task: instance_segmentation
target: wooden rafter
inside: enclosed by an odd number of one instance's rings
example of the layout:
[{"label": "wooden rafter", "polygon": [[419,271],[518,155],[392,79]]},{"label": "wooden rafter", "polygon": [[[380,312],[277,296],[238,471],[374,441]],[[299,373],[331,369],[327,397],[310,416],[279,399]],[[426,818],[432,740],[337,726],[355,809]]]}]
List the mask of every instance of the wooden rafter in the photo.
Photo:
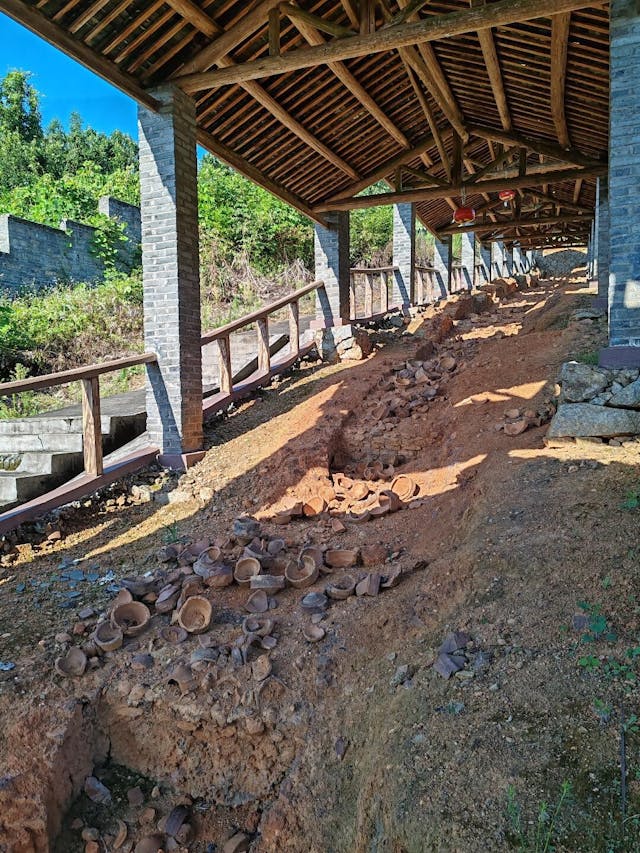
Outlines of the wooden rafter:
[{"label": "wooden rafter", "polygon": [[[589,167],[599,164],[594,159],[586,156],[575,149],[567,150],[558,145],[533,138],[512,131],[506,132],[478,125],[471,125],[467,128],[472,135],[509,145],[515,145],[526,148],[538,154],[543,158],[549,157],[576,165]],[[540,165],[546,165],[542,159]]]},{"label": "wooden rafter", "polygon": [[336,40],[317,47],[291,50],[278,57],[265,57],[215,71],[189,75],[181,79],[180,84],[189,93],[211,88],[258,79],[324,64],[388,51],[442,38],[448,38],[470,32],[534,19],[540,17],[548,17],[593,5],[593,0],[498,0],[479,8],[433,16],[370,33]]},{"label": "wooden rafter", "polygon": [[493,36],[491,29],[479,30],[477,34],[479,39],[487,71],[501,122],[504,130],[509,131],[513,127],[498,57]]},{"label": "wooden rafter", "polygon": [[553,172],[543,172],[539,174],[487,180],[477,183],[459,183],[436,189],[422,189],[338,199],[315,206],[313,210],[320,213],[333,210],[346,210],[359,209],[400,202],[417,202],[449,196],[457,196],[465,192],[495,192],[504,189],[517,189],[538,183],[542,184],[551,180],[557,182],[572,181],[579,177],[595,177],[606,173],[607,168],[604,164],[593,168],[585,169],[570,168]]},{"label": "wooden rafter", "polygon": [[550,85],[551,113],[560,145],[564,148],[569,148],[571,144],[565,114],[565,88],[569,32],[571,19],[571,11],[554,16],[552,23],[551,40],[551,60]]},{"label": "wooden rafter", "polygon": [[[502,231],[506,230],[554,225],[575,222],[583,224],[578,216],[567,215],[534,218],[516,217],[509,220],[500,220],[494,223],[485,223],[475,222],[466,226],[446,225],[436,230],[436,234],[440,237],[458,233],[475,233],[482,234],[498,230]],[[588,225],[593,217],[587,216],[582,218]]]}]

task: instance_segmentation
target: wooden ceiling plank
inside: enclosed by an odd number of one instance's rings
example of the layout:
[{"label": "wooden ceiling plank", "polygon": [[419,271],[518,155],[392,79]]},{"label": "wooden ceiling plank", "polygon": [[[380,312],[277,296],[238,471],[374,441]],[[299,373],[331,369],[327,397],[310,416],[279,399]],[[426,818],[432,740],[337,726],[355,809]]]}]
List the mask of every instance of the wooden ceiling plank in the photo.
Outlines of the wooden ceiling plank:
[{"label": "wooden ceiling plank", "polygon": [[459,196],[464,192],[476,193],[483,192],[495,192],[504,189],[517,189],[527,186],[550,181],[557,183],[574,180],[578,177],[592,177],[606,174],[607,165],[600,165],[589,169],[570,168],[553,172],[544,172],[540,174],[488,180],[478,184],[468,183],[454,184],[444,188],[405,191],[401,193],[388,193],[337,199],[328,201],[314,207],[314,211],[320,213],[337,210],[361,209],[388,204],[425,201],[442,198],[446,196]]},{"label": "wooden ceiling plank", "polygon": [[128,25],[121,30],[119,30],[117,34],[106,46],[101,48],[100,52],[104,54],[109,54],[146,22],[165,4],[165,0],[154,0],[154,2],[141,13],[131,20]]},{"label": "wooden ceiling plank", "polygon": [[92,4],[69,25],[69,30],[73,35],[84,26],[110,2],[110,0],[97,0]]},{"label": "wooden ceiling plank", "polygon": [[79,4],[80,0],[67,0],[69,1],[65,4],[53,15],[52,20],[57,23],[70,11]]},{"label": "wooden ceiling plank", "polygon": [[231,68],[189,75],[181,80],[182,87],[190,93],[204,89],[272,76],[337,61],[360,57],[444,38],[449,38],[470,32],[543,17],[548,17],[593,5],[594,0],[498,0],[482,7],[432,16],[363,35],[357,35],[333,41],[317,47],[292,49],[278,57],[265,57],[238,64]]},{"label": "wooden ceiling plank", "polygon": [[565,92],[567,65],[568,42],[571,19],[571,12],[567,12],[553,16],[552,21],[551,44],[550,96],[551,102],[551,113],[560,145],[564,148],[570,148],[571,144],[565,113]]},{"label": "wooden ceiling plank", "polygon": [[[135,52],[140,46],[149,41],[151,36],[171,20],[175,18],[175,12],[171,9],[162,15],[148,27],[146,28],[135,38],[125,46],[115,58],[114,61],[119,64],[131,54]],[[155,38],[152,43],[153,48],[158,43]]]},{"label": "wooden ceiling plank", "polygon": [[88,44],[89,44],[95,40],[101,32],[122,14],[130,5],[130,0],[121,0],[121,2],[116,6],[87,33],[82,39]]}]

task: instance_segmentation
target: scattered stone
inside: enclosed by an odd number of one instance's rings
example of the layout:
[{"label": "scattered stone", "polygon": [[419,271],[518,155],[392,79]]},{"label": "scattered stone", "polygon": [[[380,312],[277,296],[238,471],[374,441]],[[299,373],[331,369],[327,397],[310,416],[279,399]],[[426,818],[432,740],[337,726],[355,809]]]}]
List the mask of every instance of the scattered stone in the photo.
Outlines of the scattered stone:
[{"label": "scattered stone", "polygon": [[246,853],[250,847],[250,838],[242,832],[238,832],[225,842],[222,848],[222,853]]},{"label": "scattered stone", "polygon": [[86,827],[82,830],[81,837],[84,842],[90,841],[96,841],[100,838],[100,833],[98,829],[94,827]]},{"label": "scattered stone", "polygon": [[560,373],[559,378],[562,387],[560,399],[560,403],[578,403],[587,401],[604,391],[609,383],[609,378],[603,370],[590,365],[576,362],[563,363]]},{"label": "scattered stone", "polygon": [[335,752],[339,760],[342,761],[345,755],[349,745],[348,741],[345,737],[341,736],[335,741],[334,748]]},{"label": "scattered stone", "polygon": [[439,654],[432,668],[446,679],[448,679],[455,673],[463,669],[466,664],[466,658],[460,655],[443,654]]},{"label": "scattered stone", "polygon": [[640,412],[627,409],[616,409],[584,403],[564,403],[559,405],[557,411],[552,420],[547,434],[549,438],[587,436],[614,437],[622,435],[635,435],[640,434]]},{"label": "scattered stone", "polygon": [[104,805],[111,803],[111,793],[107,787],[95,777],[90,776],[85,779],[84,786],[84,790],[86,794],[93,802]]},{"label": "scattered stone", "polygon": [[389,683],[390,687],[394,688],[399,686],[409,680],[411,676],[410,668],[407,664],[398,666]]},{"label": "scattered stone", "polygon": [[459,650],[465,649],[471,638],[467,633],[459,631],[454,632],[450,632],[445,638],[438,651],[439,654],[453,654]]},{"label": "scattered stone", "polygon": [[612,407],[617,407],[631,409],[640,409],[640,379],[637,379],[624,387],[617,389],[611,388],[614,392],[609,397],[605,404]]},{"label": "scattered stone", "polygon": [[360,550],[362,564],[365,566],[372,566],[384,563],[387,556],[387,547],[382,543],[375,544],[362,546],[361,551]]},{"label": "scattered stone", "polygon": [[127,790],[127,797],[128,801],[131,806],[137,807],[143,804],[145,798],[143,793],[140,787],[135,787]]}]

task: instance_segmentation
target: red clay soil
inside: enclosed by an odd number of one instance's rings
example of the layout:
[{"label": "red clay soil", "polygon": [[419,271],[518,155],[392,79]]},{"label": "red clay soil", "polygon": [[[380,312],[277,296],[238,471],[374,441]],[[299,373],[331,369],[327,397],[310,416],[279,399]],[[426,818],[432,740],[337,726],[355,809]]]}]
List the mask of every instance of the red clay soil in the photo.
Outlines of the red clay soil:
[{"label": "red clay soil", "polygon": [[[157,840],[165,850],[230,850],[364,853],[368,851],[639,850],[636,822],[640,804],[640,762],[635,661],[640,654],[637,442],[618,447],[584,442],[553,450],[544,446],[545,425],[511,438],[497,428],[509,409],[544,410],[562,360],[595,351],[605,335],[601,322],[570,322],[570,312],[590,301],[579,279],[540,285],[503,301],[492,314],[456,322],[455,335],[438,345],[438,357],[450,353],[457,364],[426,411],[411,418],[413,450],[400,470],[419,482],[420,497],[407,509],[334,533],[329,515],[274,525],[274,511],[329,486],[329,472],[360,462],[369,453],[373,414],[396,367],[413,357],[433,312],[410,327],[414,334],[392,336],[363,363],[307,367],[210,427],[208,456],[179,480],[148,477],[157,497],[171,493],[171,500],[118,507],[118,492],[70,510],[39,532],[24,533],[0,573],[0,660],[17,664],[0,675],[0,852],[112,850],[123,819],[128,837],[120,851],[166,828],[162,820],[178,804],[187,804],[189,830]],[[267,536],[282,536],[291,555],[310,543],[345,548],[381,544],[388,558],[374,570],[402,569],[401,584],[376,596],[335,601],[322,618],[326,638],[312,645],[303,638],[302,589],[281,592],[273,616],[278,644],[271,652],[253,649],[246,663],[234,657],[247,591],[238,587],[208,591],[215,613],[209,641],[219,657],[193,667],[193,683],[181,686],[170,678],[177,659],[188,663],[202,643],[195,637],[171,647],[158,636],[170,616],[155,616],[144,634],[96,661],[82,678],[63,679],[52,663],[71,644],[83,644],[112,595],[96,580],[78,581],[70,609],[60,608],[73,582],[60,576],[71,568],[114,579],[160,569],[157,552],[169,540],[215,540],[229,549],[233,519],[245,512],[259,519]],[[432,668],[441,642],[452,629],[469,634],[462,672],[447,681]],[[81,789],[92,773],[111,790],[111,803],[96,805]],[[273,675],[257,679],[255,661],[267,653]],[[143,802],[130,803],[126,792],[140,786]],[[393,446],[406,418],[387,431]],[[80,620],[77,612],[90,604],[97,615]],[[239,832],[247,839],[235,849],[227,840]],[[309,589],[322,591],[331,577],[324,575]]]}]

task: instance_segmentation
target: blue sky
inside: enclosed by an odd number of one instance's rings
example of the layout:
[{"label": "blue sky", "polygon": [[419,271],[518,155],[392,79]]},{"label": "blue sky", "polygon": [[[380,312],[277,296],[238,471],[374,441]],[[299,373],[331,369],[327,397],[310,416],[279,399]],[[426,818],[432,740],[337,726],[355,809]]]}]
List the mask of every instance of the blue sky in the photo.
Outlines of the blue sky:
[{"label": "blue sky", "polygon": [[41,107],[45,126],[54,118],[60,119],[66,128],[70,114],[74,111],[79,112],[86,123],[99,131],[108,133],[117,128],[137,138],[136,121],[136,105],[133,100],[40,38],[0,12],[0,78],[10,70],[17,69],[33,72],[32,83],[42,94]]}]

